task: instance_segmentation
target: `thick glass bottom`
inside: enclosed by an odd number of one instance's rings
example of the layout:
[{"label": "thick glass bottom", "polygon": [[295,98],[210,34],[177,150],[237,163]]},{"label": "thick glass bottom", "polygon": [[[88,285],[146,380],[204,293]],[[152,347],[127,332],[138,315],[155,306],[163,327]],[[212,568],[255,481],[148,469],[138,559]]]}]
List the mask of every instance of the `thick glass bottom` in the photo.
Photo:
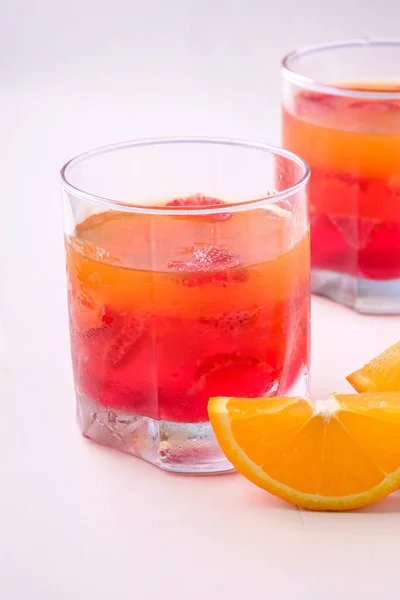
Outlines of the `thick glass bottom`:
[{"label": "thick glass bottom", "polygon": [[[165,421],[109,409],[95,404],[80,394],[77,394],[77,419],[82,434],[87,438],[98,443],[141,458],[165,470],[186,473],[221,473],[234,469],[220,449],[209,422],[188,423]],[[308,391],[308,372],[305,368],[287,395],[306,395]]]},{"label": "thick glass bottom", "polygon": [[95,405],[83,397],[77,395],[77,417],[80,428],[84,436],[96,442],[141,458],[163,469],[176,472],[197,473],[213,473],[233,470],[232,466],[227,460],[220,449],[209,422],[187,423],[165,421],[108,409],[104,407]]},{"label": "thick glass bottom", "polygon": [[400,314],[400,279],[386,280],[371,280],[322,269],[313,269],[311,277],[311,292],[315,294],[327,297],[334,301],[351,308],[360,313],[371,314]]}]

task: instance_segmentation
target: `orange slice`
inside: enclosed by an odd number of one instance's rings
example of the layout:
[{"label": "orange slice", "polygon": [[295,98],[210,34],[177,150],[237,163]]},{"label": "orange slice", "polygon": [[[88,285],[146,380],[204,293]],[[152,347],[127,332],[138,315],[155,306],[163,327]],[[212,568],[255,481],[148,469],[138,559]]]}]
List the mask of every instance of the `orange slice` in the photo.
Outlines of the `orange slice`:
[{"label": "orange slice", "polygon": [[346,378],[356,391],[361,392],[383,392],[400,391],[400,341],[389,348],[372,360],[361,369],[356,371]]},{"label": "orange slice", "polygon": [[349,395],[332,395],[327,400],[314,403],[302,397],[282,397],[257,399],[220,397],[211,398],[208,407],[210,420],[219,443],[227,458],[240,473],[260,487],[292,504],[312,510],[349,510],[370,504],[386,496],[400,487],[400,393],[369,393]]}]

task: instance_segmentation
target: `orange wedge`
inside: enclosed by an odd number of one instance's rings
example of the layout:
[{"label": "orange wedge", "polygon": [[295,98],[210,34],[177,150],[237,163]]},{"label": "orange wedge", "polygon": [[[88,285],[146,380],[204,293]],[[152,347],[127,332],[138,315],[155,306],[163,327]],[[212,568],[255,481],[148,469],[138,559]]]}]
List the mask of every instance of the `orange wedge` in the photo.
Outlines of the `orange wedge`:
[{"label": "orange wedge", "polygon": [[368,393],[349,395],[333,395],[326,400],[314,403],[302,397],[283,397],[254,399],[221,397],[211,398],[208,407],[211,423],[221,448],[234,467],[243,475],[258,486],[290,503],[307,509],[340,511],[357,508],[373,503],[400,487],[400,392],[394,393]]},{"label": "orange wedge", "polygon": [[361,369],[356,371],[346,378],[356,391],[361,392],[385,392],[400,391],[400,341],[389,348],[372,360]]}]

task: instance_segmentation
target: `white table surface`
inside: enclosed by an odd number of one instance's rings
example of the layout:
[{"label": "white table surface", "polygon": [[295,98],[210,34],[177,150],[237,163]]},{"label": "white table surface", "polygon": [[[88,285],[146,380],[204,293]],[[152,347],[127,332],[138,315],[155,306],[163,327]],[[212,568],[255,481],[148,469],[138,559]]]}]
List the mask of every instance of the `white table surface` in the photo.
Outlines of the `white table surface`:
[{"label": "white table surface", "polygon": [[[61,67],[56,66],[61,50],[51,64],[51,47],[36,46],[50,54],[46,72],[15,76],[11,67],[0,95],[2,143],[0,147],[1,180],[0,271],[0,475],[0,600],[107,600],[111,598],[160,599],[247,598],[355,600],[399,595],[400,495],[396,494],[374,506],[347,514],[321,514],[299,511],[257,489],[239,475],[197,477],[170,475],[134,458],[92,444],[82,439],[75,425],[73,390],[68,348],[61,213],[57,172],[62,163],[76,153],[102,144],[134,137],[177,134],[222,135],[278,141],[279,78],[270,89],[249,69],[253,58],[248,52],[237,83],[229,60],[213,69],[213,62],[194,64],[201,78],[192,78],[190,87],[182,71],[154,69],[145,89],[133,57],[128,77],[126,65],[103,63],[92,71],[87,61],[80,72],[76,53],[72,67],[64,55]],[[312,385],[314,397],[349,390],[344,376],[400,337],[400,317],[364,317],[317,297],[312,302]],[[219,68],[225,68],[225,85],[218,85]],[[80,49],[86,32],[81,26]],[[271,60],[284,49],[277,46]],[[32,30],[25,24],[25,35]]]}]

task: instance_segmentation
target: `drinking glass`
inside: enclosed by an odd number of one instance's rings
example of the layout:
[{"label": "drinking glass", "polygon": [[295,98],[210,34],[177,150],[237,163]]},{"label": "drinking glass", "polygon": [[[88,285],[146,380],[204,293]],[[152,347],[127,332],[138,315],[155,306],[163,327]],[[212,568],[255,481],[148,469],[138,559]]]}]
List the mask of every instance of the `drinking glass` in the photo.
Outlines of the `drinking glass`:
[{"label": "drinking glass", "polygon": [[66,164],[61,171],[65,224],[65,238],[72,359],[79,425],[84,437],[140,457],[166,470],[189,472],[215,472],[232,469],[219,448],[208,419],[207,406],[210,396],[258,397],[307,392],[309,356],[309,230],[306,188],[309,167],[303,160],[289,152],[263,144],[226,140],[185,138],[145,140],[119,144],[84,153]]},{"label": "drinking glass", "polygon": [[312,268],[311,290],[365,313],[400,313],[400,40],[360,39],[305,48],[288,54],[283,61],[283,146],[305,158],[311,167],[310,191],[311,259]]}]

